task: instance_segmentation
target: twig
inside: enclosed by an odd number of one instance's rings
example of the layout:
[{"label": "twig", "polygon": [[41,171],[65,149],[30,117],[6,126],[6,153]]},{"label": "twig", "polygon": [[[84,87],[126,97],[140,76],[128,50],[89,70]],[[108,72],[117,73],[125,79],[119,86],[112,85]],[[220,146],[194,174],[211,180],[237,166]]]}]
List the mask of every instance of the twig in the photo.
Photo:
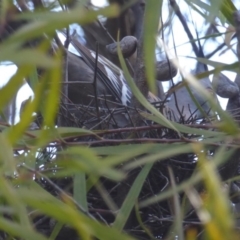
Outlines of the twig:
[{"label": "twig", "polygon": [[[67,83],[68,83],[68,51],[65,51],[64,60],[65,64],[64,73],[63,72],[64,78],[64,82]],[[67,28],[66,31],[66,39],[64,43],[64,48],[67,49],[68,49],[69,45],[71,41],[71,38],[69,34],[69,28]],[[68,96],[68,87],[69,86],[65,85],[63,87],[63,92],[65,96]],[[64,105],[65,104],[67,103],[67,99],[65,97],[63,100]]]},{"label": "twig", "polygon": [[[170,4],[174,10],[179,19],[183,26],[185,31],[187,34],[191,44],[194,52],[196,56],[199,56],[199,50],[190,31],[187,24],[185,19],[182,14],[178,5],[175,0],[169,0]],[[201,57],[203,57],[202,55]]]},{"label": "twig", "polygon": [[[100,122],[99,106],[97,97],[98,97],[97,81],[98,64],[98,50],[99,50],[98,46],[98,42],[96,42],[96,49],[95,54],[96,52],[95,59],[94,74],[93,84],[94,92],[95,101],[97,116]],[[101,123],[100,126],[102,126]]]}]

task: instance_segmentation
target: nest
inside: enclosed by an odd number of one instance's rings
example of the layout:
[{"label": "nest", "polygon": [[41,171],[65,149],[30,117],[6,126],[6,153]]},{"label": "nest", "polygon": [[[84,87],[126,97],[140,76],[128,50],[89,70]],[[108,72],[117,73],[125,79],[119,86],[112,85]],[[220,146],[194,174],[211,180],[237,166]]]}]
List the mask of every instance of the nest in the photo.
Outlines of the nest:
[{"label": "nest", "polygon": [[[92,147],[101,146],[118,145],[125,142],[127,144],[136,142],[140,144],[146,142],[149,138],[152,142],[162,140],[181,140],[176,132],[165,127],[156,124],[151,121],[142,118],[139,112],[135,111],[141,120],[141,126],[135,128],[131,126],[130,113],[134,109],[115,103],[118,107],[112,108],[108,107],[108,102],[107,98],[99,98],[99,102],[98,111],[94,105],[87,106],[80,104],[62,104],[59,114],[62,123],[66,126],[86,128],[87,129],[102,130],[103,140],[96,139],[96,137],[92,135],[69,139],[66,141],[78,142],[79,144],[88,145]],[[191,176],[195,169],[197,161],[197,156],[193,153],[184,154],[155,163],[148,176],[144,184],[139,197],[142,200],[160,193],[165,189],[170,187],[169,182],[169,167],[173,170],[177,185]],[[168,201],[164,201],[145,208],[141,209],[140,213],[142,221],[157,239],[163,238],[168,232],[174,221],[174,216]],[[101,185],[117,205],[120,208],[130,188],[141,169],[140,167],[129,172],[126,180],[117,183],[101,177],[100,181]],[[109,210],[103,198],[97,189],[94,187],[88,192],[88,199],[89,211],[95,218],[104,223],[110,224],[114,221],[115,217],[114,213]],[[72,194],[73,190],[72,181],[72,177],[58,178],[52,177],[50,182],[44,178],[38,179],[39,184],[45,189],[55,196],[61,195],[59,188],[68,193]],[[140,239],[149,239],[149,237],[142,229],[133,210],[129,218],[124,230]],[[44,216],[37,220],[35,224],[37,229],[41,232],[47,235],[52,231],[54,224],[53,220]],[[61,231],[57,239],[66,239],[66,236],[71,239],[78,239],[76,232],[66,225]],[[184,220],[184,226],[198,226],[200,223],[194,211],[188,213]],[[186,124],[204,123],[204,119],[195,119],[192,113],[192,119],[187,119]],[[157,108],[162,112],[165,107],[163,102],[154,103]],[[195,135],[186,134],[183,136],[189,139],[198,137]],[[128,124],[122,127],[123,122]],[[51,155],[49,150],[49,156],[53,156],[51,152]],[[183,194],[179,197],[183,198]]]}]

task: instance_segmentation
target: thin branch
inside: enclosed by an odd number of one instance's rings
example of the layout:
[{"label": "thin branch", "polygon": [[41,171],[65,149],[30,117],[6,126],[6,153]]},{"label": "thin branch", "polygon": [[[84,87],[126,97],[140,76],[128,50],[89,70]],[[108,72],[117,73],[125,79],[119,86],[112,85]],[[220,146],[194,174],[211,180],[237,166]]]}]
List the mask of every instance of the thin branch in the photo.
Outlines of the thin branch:
[{"label": "thin branch", "polygon": [[191,44],[194,52],[196,56],[201,57],[205,57],[203,56],[202,56],[200,51],[197,46],[194,40],[192,33],[191,33],[184,17],[181,12],[179,7],[175,0],[169,0],[170,4],[174,10],[180,21],[183,26],[186,33],[187,34]]},{"label": "thin branch", "polygon": [[[98,97],[97,81],[98,64],[98,51],[99,49],[98,42],[96,42],[96,49],[95,54],[96,52],[95,59],[94,73],[93,86],[95,99],[95,103],[96,107],[97,116],[100,122],[100,118],[99,107],[97,96]],[[102,126],[101,123],[100,126]]]}]

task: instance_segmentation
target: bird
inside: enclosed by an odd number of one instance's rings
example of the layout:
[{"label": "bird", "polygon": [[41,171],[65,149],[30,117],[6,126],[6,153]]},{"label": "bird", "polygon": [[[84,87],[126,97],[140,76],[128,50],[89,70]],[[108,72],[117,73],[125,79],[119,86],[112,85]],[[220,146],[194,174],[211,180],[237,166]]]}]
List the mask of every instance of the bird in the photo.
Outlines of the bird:
[{"label": "bird", "polygon": [[[69,98],[73,103],[80,104],[89,104],[93,99],[95,88],[97,91],[97,96],[105,98],[123,105],[124,106],[129,106],[131,101],[132,94],[122,71],[122,70],[100,54],[97,56],[96,52],[89,49],[77,40],[73,38],[69,44],[67,60],[68,74],[68,80],[72,82],[76,82],[76,85],[69,84]],[[58,36],[63,43],[65,41],[65,37],[63,33],[58,33]],[[95,73],[96,72],[96,81],[94,84]],[[94,70],[97,66],[97,71]],[[97,65],[96,64],[96,57],[97,59]]]},{"label": "bird", "polygon": [[[74,38],[71,39],[67,52],[68,81],[76,82],[76,85],[70,84],[68,88],[69,99],[75,104],[82,104],[89,107],[96,108],[96,102],[94,96],[97,95],[97,107],[101,110],[108,108],[111,109],[122,109],[131,105],[132,93],[130,87],[129,87],[122,70],[102,55],[98,54],[84,46],[81,42]],[[167,111],[164,111],[165,116],[171,120],[179,122],[181,120],[179,110],[186,120],[194,116],[198,118],[203,117],[197,107],[192,98],[185,87],[175,90],[176,101],[180,108],[176,107],[175,98],[172,96],[169,102],[165,104]],[[175,65],[169,65],[169,60],[162,63],[156,63],[156,78],[160,81],[168,81],[177,74],[177,69],[173,67]],[[124,127],[130,125],[130,121],[126,114],[126,110],[114,116],[119,127]],[[198,92],[191,88],[194,96],[207,114],[210,112],[210,108],[206,101]],[[161,102],[160,98],[149,92],[148,97],[148,101],[151,103]],[[212,89],[209,79],[202,79],[201,82],[210,92]],[[64,45],[66,37],[63,32],[58,32],[58,36]],[[116,43],[106,47],[110,48],[114,55],[116,53]],[[136,48],[135,40],[133,40],[131,44],[130,52],[133,53]],[[119,47],[126,47],[126,41],[130,39],[125,37]],[[196,73],[202,72],[202,69],[197,69]],[[129,56],[129,54],[123,51],[125,56]],[[170,66],[171,72],[168,74]],[[162,70],[163,75],[159,74]],[[202,67],[200,64],[198,68]]]},{"label": "bird", "polygon": [[[123,71],[105,57],[87,48],[78,40],[72,37],[66,51],[67,53],[67,58],[66,62],[68,75],[68,81],[72,83],[74,82],[77,84],[68,84],[68,98],[74,105],[71,111],[73,111],[77,119],[82,119],[85,115],[85,121],[84,126],[91,128],[95,125],[114,109],[114,113],[111,119],[117,127],[123,127],[130,126],[131,122],[127,113],[126,108],[131,106],[132,92],[125,78]],[[147,98],[149,102],[153,104],[161,102],[161,99],[149,91]],[[66,35],[62,32],[57,32],[57,35],[64,46],[66,39]],[[134,39],[128,48],[132,55],[136,47],[136,43]],[[125,37],[122,42],[121,47],[126,47],[126,41],[133,38],[128,37]],[[164,75],[162,79],[166,82],[166,72],[167,64],[163,64],[165,68]],[[124,56],[130,56],[126,49],[123,49]],[[89,110],[95,113],[94,118],[89,116]],[[81,110],[77,111],[75,105],[81,105]],[[156,63],[156,69],[160,69],[161,63]],[[112,54],[116,54],[116,47],[112,45],[111,48],[115,52]],[[176,75],[177,70],[174,69],[172,76]],[[100,117],[96,115],[96,109],[97,107]],[[90,123],[89,118],[94,119]],[[83,110],[83,106],[85,106],[86,111]],[[95,94],[97,98],[97,104],[96,101]],[[88,116],[86,118],[86,112]]]},{"label": "bird", "polygon": [[[84,82],[80,88],[69,85],[69,92],[70,90],[69,98],[75,103],[89,103],[88,95],[93,96],[94,94],[93,90],[94,76],[96,65],[96,59],[97,57],[96,86],[98,92],[97,96],[111,96],[113,100],[125,106],[129,106],[131,101],[132,94],[124,75],[123,71],[105,57],[89,49],[76,39],[72,38],[68,48],[68,80],[78,83]],[[169,61],[160,61],[156,63],[156,77],[158,81],[168,81],[177,74],[177,68]],[[124,57],[128,57],[136,52],[137,45],[137,41],[135,37],[131,36],[125,36],[120,43],[120,47]],[[117,55],[117,42],[106,46],[110,53]],[[64,45],[67,36],[62,32],[58,32],[58,36]],[[150,92],[148,96],[150,103],[154,99],[159,99]],[[85,83],[89,81],[89,84]]]},{"label": "bird", "polygon": [[[167,104],[169,111],[167,117],[172,120],[178,122],[192,122],[196,120],[202,120],[207,117],[211,117],[215,116],[215,112],[211,110],[211,107],[209,103],[201,93],[199,93],[197,89],[191,86],[187,90],[186,86],[182,86],[182,87],[177,89],[174,93],[171,94],[169,102]],[[209,77],[206,77],[199,80],[198,81],[201,85],[208,93],[212,95],[217,102],[217,98]],[[206,71],[206,67],[201,63],[197,63],[196,69],[191,73],[194,75],[202,73]],[[201,106],[201,111],[199,108],[197,105]],[[171,88],[170,91],[171,93]]]}]

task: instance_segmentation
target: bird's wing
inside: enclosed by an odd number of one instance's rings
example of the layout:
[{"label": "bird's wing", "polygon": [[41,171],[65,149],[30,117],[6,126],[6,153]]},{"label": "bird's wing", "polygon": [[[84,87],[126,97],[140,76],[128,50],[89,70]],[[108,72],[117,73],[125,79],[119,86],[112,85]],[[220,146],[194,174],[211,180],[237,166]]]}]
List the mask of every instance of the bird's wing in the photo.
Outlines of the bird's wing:
[{"label": "bird's wing", "polygon": [[[122,70],[112,63],[107,59],[101,55],[98,55],[97,70],[97,79],[102,82],[112,96],[118,101],[127,106],[130,104],[132,94],[130,89],[123,74]],[[69,47],[69,51],[74,54],[82,58],[89,67],[94,71],[95,71],[96,52],[90,50],[78,41],[76,39],[72,39]],[[64,33],[58,31],[58,35],[60,38],[62,42],[63,40],[62,34],[66,38]]]}]

